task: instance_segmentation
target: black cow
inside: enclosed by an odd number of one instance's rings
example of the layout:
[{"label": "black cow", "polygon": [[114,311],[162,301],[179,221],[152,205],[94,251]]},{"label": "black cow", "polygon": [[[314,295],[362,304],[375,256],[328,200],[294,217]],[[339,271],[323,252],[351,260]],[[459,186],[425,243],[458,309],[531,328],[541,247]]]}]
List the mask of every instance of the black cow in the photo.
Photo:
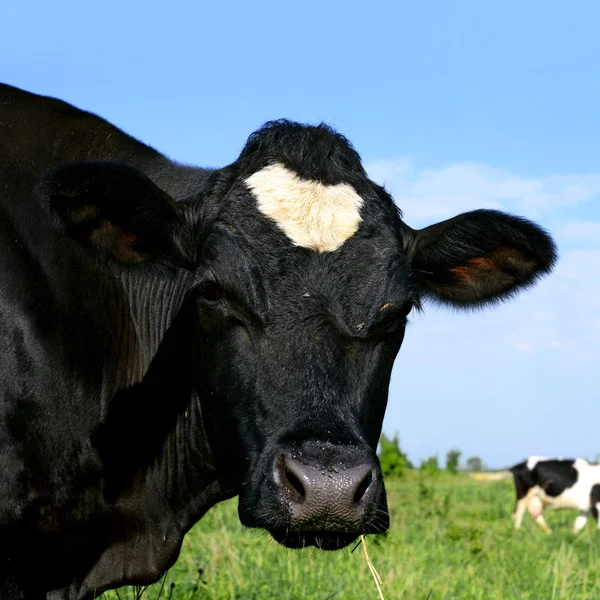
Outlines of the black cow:
[{"label": "black cow", "polygon": [[544,507],[552,509],[571,509],[580,510],[573,529],[576,534],[584,527],[591,512],[600,529],[600,465],[593,465],[582,459],[552,459],[544,457],[533,456],[509,469],[513,476],[517,499],[513,517],[516,530],[520,528],[525,511],[528,510],[533,519],[547,532],[552,532],[542,514]]},{"label": "black cow", "polygon": [[0,257],[1,264],[0,529],[0,596],[88,598],[120,585],[155,581],[176,559],[184,533],[217,501],[239,494],[239,516],[244,525],[265,529],[287,547],[341,548],[363,533],[385,532],[389,524],[382,474],[375,453],[386,405],[392,364],[403,340],[408,313],[426,297],[456,307],[480,306],[508,298],[551,270],[556,249],[547,233],[527,220],[487,209],[466,213],[418,231],[407,227],[388,192],[368,179],[357,153],[345,138],[330,128],[276,120],[252,134],[237,161],[217,171],[180,166],[95,116],[58,101],[5,86],[0,87]]}]

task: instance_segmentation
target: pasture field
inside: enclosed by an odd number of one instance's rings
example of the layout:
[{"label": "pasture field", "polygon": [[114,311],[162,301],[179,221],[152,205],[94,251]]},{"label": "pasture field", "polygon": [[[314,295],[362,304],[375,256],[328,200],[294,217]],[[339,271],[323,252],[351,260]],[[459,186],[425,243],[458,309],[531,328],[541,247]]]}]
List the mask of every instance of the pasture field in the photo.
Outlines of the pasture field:
[{"label": "pasture field", "polygon": [[[552,535],[545,534],[526,514],[521,531],[513,531],[511,515],[514,503],[512,480],[487,482],[475,481],[464,474],[431,476],[412,471],[404,480],[387,482],[392,524],[390,533],[385,536],[366,538],[369,554],[384,583],[383,591],[386,599],[435,600],[509,600],[600,599],[600,533],[591,519],[580,535],[570,533],[576,514],[572,511],[547,512],[547,521],[554,530]],[[213,508],[186,538],[181,556],[163,581],[143,590],[142,600],[317,599],[377,600],[379,596],[361,548],[325,553],[314,550],[292,551],[280,547],[266,535],[243,529],[237,518],[237,503],[235,499]],[[132,587],[104,595],[109,600],[131,600],[142,592]]]}]

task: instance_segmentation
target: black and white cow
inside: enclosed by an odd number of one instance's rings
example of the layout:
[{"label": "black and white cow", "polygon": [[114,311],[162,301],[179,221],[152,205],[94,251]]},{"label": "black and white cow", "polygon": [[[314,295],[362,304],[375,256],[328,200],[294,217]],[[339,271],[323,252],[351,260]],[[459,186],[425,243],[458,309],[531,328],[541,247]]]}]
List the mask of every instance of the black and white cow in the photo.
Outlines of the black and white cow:
[{"label": "black and white cow", "polygon": [[517,497],[515,511],[513,515],[515,528],[520,528],[526,509],[535,521],[547,532],[552,532],[542,514],[544,508],[555,509],[571,509],[578,510],[579,514],[575,521],[574,532],[580,531],[585,525],[590,514],[594,517],[600,529],[600,465],[591,464],[583,459],[568,459],[533,456],[509,469],[513,476]]},{"label": "black and white cow", "polygon": [[386,406],[391,369],[403,339],[408,313],[426,297],[454,307],[476,307],[507,299],[552,269],[556,250],[549,235],[530,221],[491,210],[472,211],[418,231],[405,224],[389,193],[368,178],[357,153],[345,138],[325,125],[308,126],[286,121],[270,122],[251,136],[236,162],[223,168],[211,170],[180,166],[96,116],[55,100],[1,85],[0,98],[0,598],[90,598],[118,585],[147,583],[158,579],[177,557],[184,534],[216,502],[239,494],[239,516],[245,526],[267,529],[285,547],[343,548],[360,534],[386,531],[389,519],[381,470],[375,453]]}]

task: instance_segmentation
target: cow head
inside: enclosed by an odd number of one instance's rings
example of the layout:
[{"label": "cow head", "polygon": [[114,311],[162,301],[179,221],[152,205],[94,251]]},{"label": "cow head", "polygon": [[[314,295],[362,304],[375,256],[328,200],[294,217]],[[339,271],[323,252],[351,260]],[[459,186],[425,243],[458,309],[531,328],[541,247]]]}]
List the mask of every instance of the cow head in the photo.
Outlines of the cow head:
[{"label": "cow head", "polygon": [[474,211],[417,231],[406,225],[388,193],[368,178],[357,154],[346,139],[325,126],[311,127],[283,121],[269,124],[251,136],[237,162],[213,173],[199,195],[176,204],[138,172],[112,165],[100,176],[88,177],[77,193],[64,193],[72,184],[55,185],[65,173],[53,175],[51,201],[72,235],[120,263],[166,262],[194,270],[188,298],[195,303],[195,380],[207,432],[224,489],[240,492],[239,513],[244,525],[267,529],[278,541],[289,547],[313,545],[326,549],[341,548],[362,533],[384,532],[389,523],[382,473],[375,453],[384,417],[392,365],[403,340],[408,315],[426,298],[456,307],[476,307],[509,297],[552,269],[556,252],[549,235],[531,222],[495,211]]}]

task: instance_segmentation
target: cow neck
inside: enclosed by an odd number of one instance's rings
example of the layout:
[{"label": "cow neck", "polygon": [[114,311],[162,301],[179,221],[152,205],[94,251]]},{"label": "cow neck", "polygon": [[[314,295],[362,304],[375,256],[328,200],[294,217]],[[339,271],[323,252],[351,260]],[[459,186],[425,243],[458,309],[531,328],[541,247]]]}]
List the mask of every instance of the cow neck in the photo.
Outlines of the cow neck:
[{"label": "cow neck", "polygon": [[143,163],[139,165],[140,170],[148,175],[148,176],[155,184],[174,198],[183,198],[197,195],[204,189],[209,178],[214,170],[186,165],[174,162],[168,159],[163,156],[159,156],[150,163]]},{"label": "cow neck", "polygon": [[148,370],[166,333],[183,304],[186,291],[189,287],[190,273],[179,269],[173,277],[155,277],[143,272],[128,271],[122,274],[119,281],[122,292],[122,325],[117,343],[122,356],[127,356],[118,375],[117,388],[133,385],[142,381]]}]

